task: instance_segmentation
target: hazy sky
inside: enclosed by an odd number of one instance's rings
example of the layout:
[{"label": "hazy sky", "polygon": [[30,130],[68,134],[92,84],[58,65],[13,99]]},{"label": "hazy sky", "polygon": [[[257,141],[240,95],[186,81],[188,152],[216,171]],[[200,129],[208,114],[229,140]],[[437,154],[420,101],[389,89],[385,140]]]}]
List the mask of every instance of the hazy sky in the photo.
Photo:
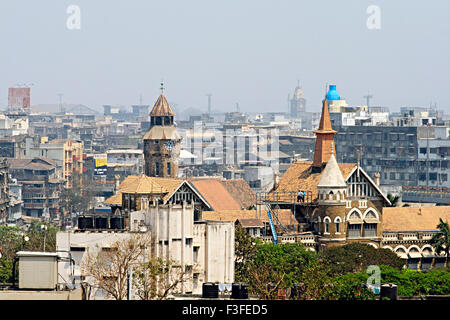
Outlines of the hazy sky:
[{"label": "hazy sky", "polygon": [[[212,93],[213,109],[232,110],[238,101],[242,111],[287,111],[287,94],[292,94],[298,79],[304,89],[308,111],[319,111],[326,82],[335,83],[340,94],[352,105],[365,103],[363,97],[369,90],[374,97],[371,104],[386,106],[396,109],[401,106],[427,106],[432,102],[450,113],[450,0],[417,1],[395,0],[187,0],[28,0],[0,1],[0,107],[7,105],[7,88],[18,83],[33,83],[31,104],[58,103],[57,94],[61,92],[65,103],[81,103],[99,109],[104,104],[136,105],[142,92],[144,103],[153,104],[159,93],[160,80],[164,79],[167,99],[182,108],[195,107],[207,110],[207,93]],[[69,30],[66,26],[68,5],[78,5],[81,10],[81,30]],[[380,7],[381,30],[369,30],[366,25],[369,15],[366,11],[371,4]]]}]

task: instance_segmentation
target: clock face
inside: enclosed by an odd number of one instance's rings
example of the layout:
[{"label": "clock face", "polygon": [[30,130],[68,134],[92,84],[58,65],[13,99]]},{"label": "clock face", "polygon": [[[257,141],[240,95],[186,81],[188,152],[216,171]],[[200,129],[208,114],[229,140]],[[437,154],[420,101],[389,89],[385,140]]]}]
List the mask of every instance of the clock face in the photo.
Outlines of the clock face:
[{"label": "clock face", "polygon": [[165,144],[165,149],[170,152],[173,149],[174,145],[173,141],[167,141]]}]

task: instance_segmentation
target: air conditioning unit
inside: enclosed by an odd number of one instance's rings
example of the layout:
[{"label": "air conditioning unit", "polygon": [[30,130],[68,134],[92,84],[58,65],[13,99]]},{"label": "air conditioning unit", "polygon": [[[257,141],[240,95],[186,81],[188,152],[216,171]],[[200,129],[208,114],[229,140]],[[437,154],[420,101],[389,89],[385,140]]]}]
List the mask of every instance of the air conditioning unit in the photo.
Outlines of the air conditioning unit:
[{"label": "air conditioning unit", "polygon": [[57,285],[57,262],[58,256],[56,252],[43,252],[21,251],[17,253],[19,260],[19,289],[55,290]]}]

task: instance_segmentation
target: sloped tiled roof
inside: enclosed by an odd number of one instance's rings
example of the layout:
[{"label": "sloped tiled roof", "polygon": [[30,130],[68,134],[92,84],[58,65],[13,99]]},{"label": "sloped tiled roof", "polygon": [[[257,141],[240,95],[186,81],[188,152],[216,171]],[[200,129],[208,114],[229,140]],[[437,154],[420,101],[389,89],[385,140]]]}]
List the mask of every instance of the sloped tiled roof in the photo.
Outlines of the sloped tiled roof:
[{"label": "sloped tiled roof", "polygon": [[258,219],[250,219],[240,218],[235,222],[237,222],[243,227],[260,227],[260,228],[264,227],[264,224],[262,220]]},{"label": "sloped tiled roof", "polygon": [[181,137],[178,132],[176,128],[172,126],[153,126],[150,130],[145,133],[143,137],[144,140],[179,140]]},{"label": "sloped tiled roof", "polygon": [[238,202],[242,209],[246,209],[256,203],[256,196],[255,192],[251,189],[249,185],[245,180],[241,179],[234,179],[230,180],[222,180],[221,182],[236,202]]},{"label": "sloped tiled roof", "polygon": [[162,93],[158,98],[153,108],[150,113],[150,116],[175,116],[175,115],[165,97]]},{"label": "sloped tiled roof", "polygon": [[236,201],[221,182],[219,179],[212,178],[210,179],[189,179],[190,182],[195,188],[206,200],[211,206],[213,210],[217,211],[220,210],[241,210],[241,206],[238,201]]},{"label": "sloped tiled roof", "polygon": [[12,158],[8,158],[9,167],[13,169],[24,168],[28,169],[41,170],[49,170],[55,167],[57,167],[57,162],[51,159],[44,157],[40,157],[38,158],[18,159]]},{"label": "sloped tiled roof", "polygon": [[115,205],[119,206],[122,205],[122,194],[123,193],[119,192],[118,193],[110,197],[104,201],[104,204]]},{"label": "sloped tiled roof", "polygon": [[[289,192],[308,191],[312,191],[312,199],[316,199],[318,195],[317,186],[319,182],[323,172],[315,173],[312,172],[312,162],[295,162],[291,164],[291,165],[283,175],[280,180],[276,189],[275,192]],[[345,180],[352,171],[357,164],[338,164],[340,170]]]},{"label": "sloped tiled roof", "polygon": [[185,180],[172,178],[149,177],[144,175],[142,176],[128,176],[120,183],[119,190],[118,194],[114,195],[107,199],[104,203],[107,204],[120,205],[122,202],[122,193],[148,194],[163,195],[162,200],[166,201],[180,185]]},{"label": "sloped tiled roof", "polygon": [[[239,219],[258,219],[264,222],[264,221],[268,223],[268,218],[266,218],[266,211],[264,210],[260,212],[261,216],[260,218],[257,210],[223,210],[221,211],[202,211],[202,220],[218,221],[222,221],[235,222]],[[284,226],[293,225],[297,225],[298,223],[290,209],[281,209],[277,211],[277,215],[278,219]],[[274,225],[278,225],[277,219],[273,218]]]},{"label": "sloped tiled roof", "polygon": [[436,206],[432,207],[383,207],[383,231],[426,231],[437,230],[437,226],[441,217],[444,222],[450,222],[450,206]]}]

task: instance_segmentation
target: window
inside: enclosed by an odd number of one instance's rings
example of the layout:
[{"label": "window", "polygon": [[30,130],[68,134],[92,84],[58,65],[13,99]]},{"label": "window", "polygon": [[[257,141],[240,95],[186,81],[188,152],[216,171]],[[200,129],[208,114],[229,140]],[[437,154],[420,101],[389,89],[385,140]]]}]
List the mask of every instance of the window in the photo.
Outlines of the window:
[{"label": "window", "polygon": [[186,245],[190,246],[191,244],[192,246],[192,240],[194,239],[190,238],[186,238],[185,241]]},{"label": "window", "polygon": [[336,229],[336,233],[340,233],[341,231],[341,223],[342,221],[340,217],[336,217],[334,221],[335,223]]},{"label": "window", "polygon": [[159,176],[160,169],[160,165],[159,162],[156,162],[155,165],[155,175],[158,176]]},{"label": "window", "polygon": [[193,249],[193,259],[194,263],[197,263],[198,262],[198,258],[199,248],[198,246],[194,246]]},{"label": "window", "polygon": [[361,228],[361,224],[349,224],[348,229],[348,237],[351,238],[356,238],[360,237]]},{"label": "window", "polygon": [[170,176],[171,174],[171,162],[167,162],[167,175]]},{"label": "window", "polygon": [[331,221],[329,217],[325,217],[324,220],[324,233],[327,234],[330,232],[329,227]]},{"label": "window", "polygon": [[377,224],[373,223],[365,223],[363,226],[363,237],[376,237],[376,234]]},{"label": "window", "polygon": [[395,173],[390,173],[390,175],[389,179],[391,180],[395,180]]}]

